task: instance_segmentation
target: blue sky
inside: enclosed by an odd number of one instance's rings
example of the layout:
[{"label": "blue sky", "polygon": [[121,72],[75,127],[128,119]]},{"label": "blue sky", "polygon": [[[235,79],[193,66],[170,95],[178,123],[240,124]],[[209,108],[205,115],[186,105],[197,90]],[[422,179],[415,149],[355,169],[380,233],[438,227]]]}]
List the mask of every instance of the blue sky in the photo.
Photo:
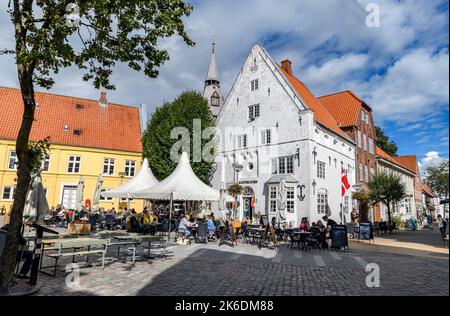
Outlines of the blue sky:
[{"label": "blue sky", "polygon": [[[212,37],[217,41],[217,60],[223,89],[227,93],[252,45],[257,42],[262,43],[277,62],[287,58],[292,60],[295,74],[318,96],[347,89],[353,90],[373,107],[376,121],[399,146],[399,154],[416,154],[424,165],[449,157],[448,145],[449,109],[448,0],[407,0],[403,1],[381,0],[279,0],[226,0],[193,0],[194,12],[186,21],[186,29],[198,45],[192,48],[188,47],[177,37],[161,41],[160,46],[168,49],[172,59],[161,68],[160,78],[152,81],[120,64],[115,70],[113,78],[118,90],[108,93],[110,101],[134,105],[147,104],[150,112],[165,100],[170,100],[186,89],[202,90],[208,65]],[[81,73],[75,69],[68,69],[57,75],[54,92],[97,99],[100,93],[81,80]],[[13,47],[13,30],[6,12],[7,1],[2,1],[0,5],[0,48]],[[12,57],[0,56],[0,86],[18,86]],[[380,28],[368,28],[365,19],[369,13],[365,10],[368,3],[376,3],[380,9]]]}]

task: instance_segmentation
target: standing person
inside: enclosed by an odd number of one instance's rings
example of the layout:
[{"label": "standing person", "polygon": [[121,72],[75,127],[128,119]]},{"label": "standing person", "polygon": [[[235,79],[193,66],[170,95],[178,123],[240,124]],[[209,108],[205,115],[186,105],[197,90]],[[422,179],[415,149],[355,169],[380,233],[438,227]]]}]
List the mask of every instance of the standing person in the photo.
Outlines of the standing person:
[{"label": "standing person", "polygon": [[322,221],[323,220],[326,222],[327,230],[331,230],[332,226],[337,225],[337,222],[333,221],[335,220],[329,219],[327,215],[326,215],[322,217]]},{"label": "standing person", "polygon": [[431,230],[433,230],[433,217],[431,213],[427,215],[427,219],[430,231]]},{"label": "standing person", "polygon": [[358,216],[356,208],[353,208],[351,214],[351,220],[353,224],[358,224]]},{"label": "standing person", "polygon": [[440,214],[439,214],[437,218],[440,232],[441,234],[442,239],[445,240],[446,234],[447,223]]}]

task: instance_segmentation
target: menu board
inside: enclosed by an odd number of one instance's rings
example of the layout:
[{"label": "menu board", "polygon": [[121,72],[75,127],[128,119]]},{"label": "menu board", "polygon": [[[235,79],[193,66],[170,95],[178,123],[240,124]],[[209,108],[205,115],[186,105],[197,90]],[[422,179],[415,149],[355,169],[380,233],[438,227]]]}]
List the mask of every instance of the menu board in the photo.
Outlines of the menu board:
[{"label": "menu board", "polygon": [[358,239],[361,240],[369,240],[369,241],[374,239],[372,225],[371,223],[360,223],[359,226],[359,230]]},{"label": "menu board", "polygon": [[339,249],[343,248],[348,247],[348,243],[347,228],[345,225],[333,225],[330,233],[331,235],[332,245],[331,243],[331,248],[335,249]]}]

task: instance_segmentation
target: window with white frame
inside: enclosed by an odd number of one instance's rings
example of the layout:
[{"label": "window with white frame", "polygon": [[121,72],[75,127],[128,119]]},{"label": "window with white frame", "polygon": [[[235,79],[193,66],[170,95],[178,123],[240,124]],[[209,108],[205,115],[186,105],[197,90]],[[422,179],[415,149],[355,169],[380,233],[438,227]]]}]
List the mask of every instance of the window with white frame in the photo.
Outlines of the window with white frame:
[{"label": "window with white frame", "polygon": [[129,202],[127,201],[131,202],[135,199],[132,198],[120,198],[120,202]]},{"label": "window with white frame", "polygon": [[286,198],[286,211],[289,213],[294,213],[295,209],[295,187],[287,187]]},{"label": "window with white frame", "polygon": [[365,122],[365,112],[363,111],[361,111],[361,121],[364,122]]},{"label": "window with white frame", "polygon": [[405,204],[406,214],[410,214],[412,213],[411,200],[410,198],[406,198],[405,200]]},{"label": "window with white frame", "polygon": [[5,186],[3,187],[2,198],[4,200],[12,200],[14,199],[15,191],[16,188],[13,186]]},{"label": "window with white frame", "polygon": [[240,149],[247,148],[247,135],[245,134],[243,135],[241,135],[237,136],[236,140],[237,144],[237,149]]},{"label": "window with white frame", "polygon": [[364,177],[363,179],[363,164],[361,163],[359,163],[359,180],[362,181],[363,181]]},{"label": "window with white frame", "polygon": [[326,210],[328,202],[328,194],[325,192],[319,192],[317,195],[317,208],[318,214],[326,214]]},{"label": "window with white frame", "polygon": [[[114,199],[110,197],[107,197],[109,198],[103,197],[103,196],[101,193],[100,197],[100,201],[111,201]],[[102,194],[104,192],[106,192],[110,190],[108,189],[101,189]]]},{"label": "window with white frame", "polygon": [[269,190],[269,209],[270,213],[276,213],[277,211],[277,196],[278,190],[277,186],[270,186]]},{"label": "window with white frame", "polygon": [[257,78],[256,80],[252,80],[251,83],[251,91],[254,91],[259,89],[259,81]]},{"label": "window with white frame", "polygon": [[317,177],[323,179],[325,179],[326,174],[325,172],[326,164],[324,162],[318,161],[317,164]]},{"label": "window with white frame", "polygon": [[248,117],[249,121],[252,121],[260,116],[260,105],[258,104],[254,105],[252,105],[248,107],[249,111],[248,113]]},{"label": "window with white frame", "polygon": [[344,206],[343,204],[344,213],[347,214],[349,213],[349,206],[350,208],[349,201],[349,196],[345,196],[344,199]]},{"label": "window with white frame", "polygon": [[294,172],[293,167],[293,156],[289,156],[285,157],[281,157],[272,159],[272,174],[291,174]]},{"label": "window with white frame", "polygon": [[80,172],[81,162],[81,157],[79,156],[69,156],[68,171],[68,173],[78,173]]},{"label": "window with white frame", "polygon": [[367,135],[365,134],[363,134],[363,146],[365,151],[367,151]]},{"label": "window with white frame", "polygon": [[126,176],[129,177],[134,177],[135,175],[135,173],[136,161],[132,160],[126,160],[125,163],[125,167],[124,171]]},{"label": "window with white frame", "polygon": [[375,154],[374,143],[373,139],[369,138],[369,153],[374,154]]},{"label": "window with white frame", "polygon": [[18,160],[18,159],[16,151],[11,151],[9,152],[8,165],[8,169],[11,170],[17,170]]},{"label": "window with white frame", "polygon": [[41,169],[43,172],[47,172],[49,171],[50,163],[50,155],[45,155],[42,160],[41,163]]},{"label": "window with white frame", "polygon": [[362,146],[361,133],[358,129],[357,134],[357,144],[359,148],[362,148]]},{"label": "window with white frame", "polygon": [[103,175],[107,175],[110,176],[114,174],[115,164],[115,159],[107,158],[105,158],[104,161],[103,171]]},{"label": "window with white frame", "polygon": [[369,181],[369,175],[368,166],[366,165],[364,165],[364,181],[367,182]]},{"label": "window with white frame", "polygon": [[264,145],[271,144],[271,130],[269,129],[261,132],[261,144]]},{"label": "window with white frame", "polygon": [[371,166],[370,170],[370,174],[372,178],[375,176],[375,168],[372,168]]}]

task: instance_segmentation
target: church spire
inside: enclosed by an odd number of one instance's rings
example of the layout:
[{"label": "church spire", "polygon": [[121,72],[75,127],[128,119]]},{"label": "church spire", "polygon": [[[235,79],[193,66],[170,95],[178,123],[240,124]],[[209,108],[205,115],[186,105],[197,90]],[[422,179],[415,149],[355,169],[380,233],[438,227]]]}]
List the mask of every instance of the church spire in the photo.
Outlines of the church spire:
[{"label": "church spire", "polygon": [[209,67],[207,75],[206,84],[207,85],[215,84],[219,85],[218,74],[216,59],[215,54],[215,45],[216,45],[215,41],[213,41],[212,46],[212,52]]},{"label": "church spire", "polygon": [[220,83],[218,73],[216,60],[215,53],[216,44],[213,39],[212,48],[212,52],[207,75],[204,88],[204,98],[207,100],[214,119],[216,119],[222,107],[224,102],[223,98],[221,94]]}]

